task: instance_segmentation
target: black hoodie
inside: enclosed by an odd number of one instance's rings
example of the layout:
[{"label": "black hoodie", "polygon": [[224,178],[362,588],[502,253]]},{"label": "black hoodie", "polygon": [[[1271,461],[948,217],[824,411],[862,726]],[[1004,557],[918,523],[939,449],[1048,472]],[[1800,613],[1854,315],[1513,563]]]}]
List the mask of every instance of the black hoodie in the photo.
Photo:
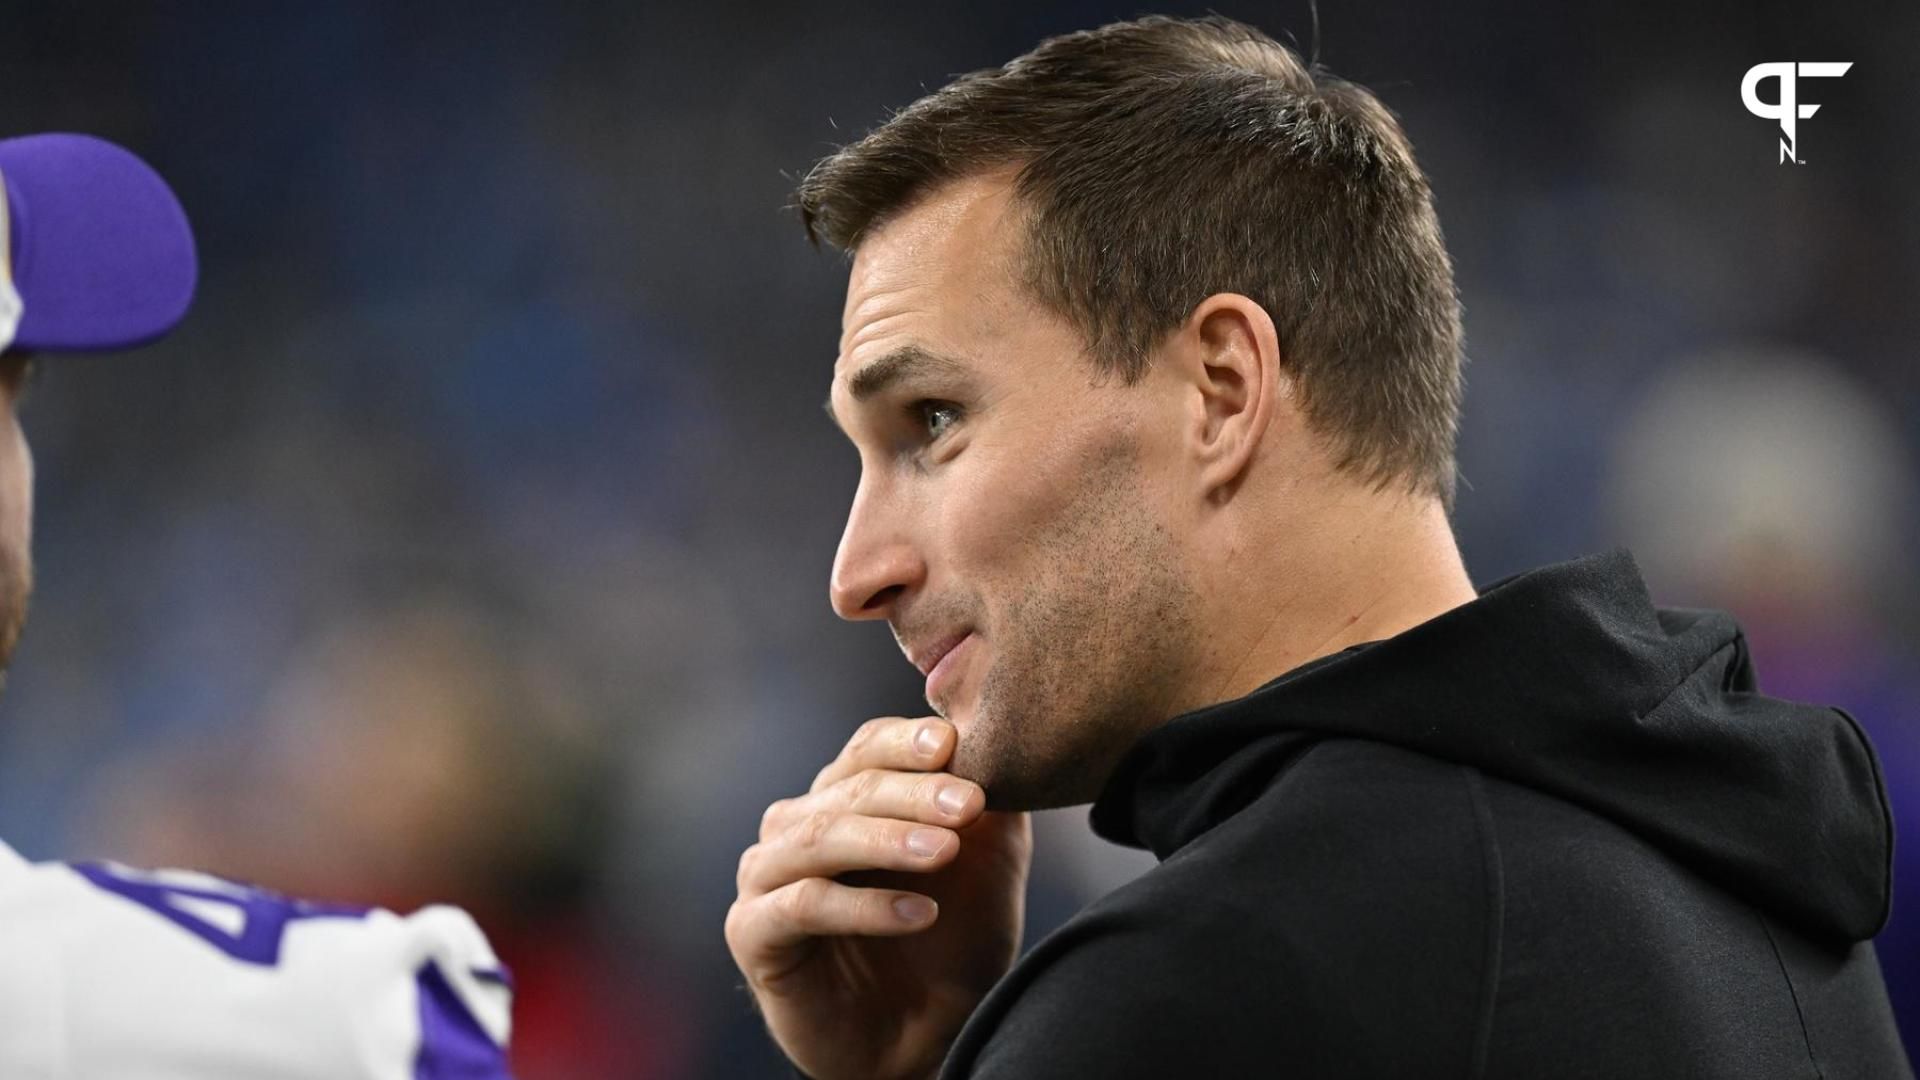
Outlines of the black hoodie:
[{"label": "black hoodie", "polygon": [[1033,948],[979,1006],[950,1050],[943,1078],[1380,1077],[1909,1078],[1870,939],[1888,918],[1891,824],[1877,762],[1864,734],[1842,711],[1760,696],[1742,632],[1721,612],[1654,609],[1630,556],[1620,551],[1520,574],[1484,590],[1478,599],[1404,633],[1307,663],[1242,698],[1177,717],[1144,737],[1124,758],[1091,811],[1093,828],[1108,840],[1153,850],[1161,864],[1087,908]]}]

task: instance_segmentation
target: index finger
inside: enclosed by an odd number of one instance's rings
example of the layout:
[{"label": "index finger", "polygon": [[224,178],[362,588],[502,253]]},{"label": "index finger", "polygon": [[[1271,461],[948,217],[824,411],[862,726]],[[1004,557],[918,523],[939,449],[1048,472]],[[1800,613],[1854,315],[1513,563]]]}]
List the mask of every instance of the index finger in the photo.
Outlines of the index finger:
[{"label": "index finger", "polygon": [[943,766],[951,754],[955,739],[953,725],[937,717],[910,718],[883,717],[866,721],[853,735],[835,760],[822,769],[811,785],[810,793],[818,792],[845,778],[870,768],[910,771],[935,771]]}]

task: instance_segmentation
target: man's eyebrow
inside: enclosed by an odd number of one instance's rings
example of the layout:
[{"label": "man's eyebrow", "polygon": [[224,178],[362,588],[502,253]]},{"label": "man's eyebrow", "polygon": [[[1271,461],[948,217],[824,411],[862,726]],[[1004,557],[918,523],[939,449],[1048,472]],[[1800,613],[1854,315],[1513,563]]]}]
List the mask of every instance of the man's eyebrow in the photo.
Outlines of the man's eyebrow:
[{"label": "man's eyebrow", "polygon": [[[965,365],[955,358],[937,353],[918,345],[910,344],[898,347],[859,369],[848,380],[848,392],[855,402],[863,402],[883,392],[895,384],[909,377],[928,374],[954,375],[965,372]],[[823,406],[829,415],[838,423],[830,394]]]}]

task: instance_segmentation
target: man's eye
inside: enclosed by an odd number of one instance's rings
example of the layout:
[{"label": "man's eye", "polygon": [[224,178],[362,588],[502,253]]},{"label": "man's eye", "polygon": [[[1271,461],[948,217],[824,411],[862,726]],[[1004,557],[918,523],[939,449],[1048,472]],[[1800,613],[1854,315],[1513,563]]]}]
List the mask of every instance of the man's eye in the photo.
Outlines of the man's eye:
[{"label": "man's eye", "polygon": [[937,440],[946,430],[961,419],[962,411],[959,406],[949,402],[934,400],[923,400],[913,404],[910,409],[927,434],[929,441]]}]

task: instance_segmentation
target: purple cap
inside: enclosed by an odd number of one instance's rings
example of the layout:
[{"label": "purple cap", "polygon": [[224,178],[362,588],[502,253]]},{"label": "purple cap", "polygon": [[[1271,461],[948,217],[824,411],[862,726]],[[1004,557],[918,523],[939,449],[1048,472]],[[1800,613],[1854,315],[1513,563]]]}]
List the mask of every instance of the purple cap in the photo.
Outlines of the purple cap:
[{"label": "purple cap", "polygon": [[137,156],[113,144],[85,135],[45,134],[0,140],[0,178],[4,179],[12,279],[24,305],[12,347],[32,351],[84,351],[124,349],[149,342],[171,330],[186,314],[198,280],[195,244],[185,213],[167,184]]}]

